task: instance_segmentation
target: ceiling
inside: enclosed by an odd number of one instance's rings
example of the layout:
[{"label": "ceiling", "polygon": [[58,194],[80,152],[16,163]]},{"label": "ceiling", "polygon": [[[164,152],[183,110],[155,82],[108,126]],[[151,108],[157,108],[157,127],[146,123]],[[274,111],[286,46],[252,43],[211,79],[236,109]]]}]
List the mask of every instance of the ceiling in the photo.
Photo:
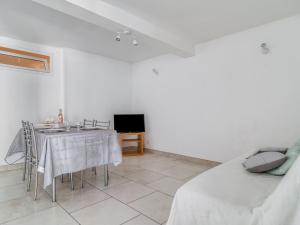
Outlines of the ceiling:
[{"label": "ceiling", "polygon": [[114,41],[115,33],[111,31],[75,18],[59,12],[40,5],[29,0],[0,0],[0,35],[31,42],[58,47],[72,48],[97,54],[128,62],[135,62],[156,56],[168,53],[172,50],[169,47],[149,38],[143,37],[137,37],[141,46],[137,47],[130,44],[131,39],[127,37],[123,37],[122,43]]},{"label": "ceiling", "polygon": [[[189,39],[191,46],[229,34],[244,30],[276,20],[291,16],[300,13],[300,0],[228,0],[224,1],[216,0],[85,0],[88,1],[96,1],[108,3],[118,9],[122,9],[134,16],[148,22],[152,25],[160,28],[160,31],[168,31],[167,36],[171,34],[179,34]],[[121,42],[114,41],[115,32],[107,27],[103,27],[98,24],[90,22],[69,14],[65,14],[63,10],[59,11],[53,9],[29,0],[0,0],[0,35],[37,43],[60,47],[73,48],[118,59],[129,62],[135,62],[156,56],[169,53],[174,51],[174,45],[168,45],[167,40],[172,40],[172,38],[161,40],[142,32],[138,31],[137,35],[140,46],[136,47],[132,46],[128,37],[124,37]]]},{"label": "ceiling", "polygon": [[184,33],[192,38],[195,43],[199,43],[218,38],[222,36],[244,30],[293,15],[300,13],[300,0],[212,0],[102,0],[132,13],[147,20],[173,31]]}]

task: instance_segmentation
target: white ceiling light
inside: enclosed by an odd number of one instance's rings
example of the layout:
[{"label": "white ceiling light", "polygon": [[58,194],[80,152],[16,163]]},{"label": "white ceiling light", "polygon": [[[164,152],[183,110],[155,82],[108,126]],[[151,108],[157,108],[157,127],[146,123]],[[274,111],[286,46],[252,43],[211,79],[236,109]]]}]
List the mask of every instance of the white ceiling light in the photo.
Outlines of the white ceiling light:
[{"label": "white ceiling light", "polygon": [[132,41],[132,45],[137,46],[139,46],[139,44],[136,38],[135,37]]},{"label": "white ceiling light", "polygon": [[116,36],[115,37],[115,41],[120,42],[121,40],[121,36],[124,35],[129,35],[127,36],[131,35],[133,37],[132,42],[131,42],[133,46],[139,46],[139,42],[137,40],[136,36],[134,36],[130,30],[125,30],[121,31],[118,31]]},{"label": "white ceiling light", "polygon": [[131,35],[131,31],[127,30],[122,30],[124,31],[118,31],[116,37],[115,35],[115,40],[119,42],[121,41],[121,35]]},{"label": "white ceiling light", "polygon": [[121,41],[121,34],[120,35],[119,31],[115,37],[115,40],[119,42]]}]

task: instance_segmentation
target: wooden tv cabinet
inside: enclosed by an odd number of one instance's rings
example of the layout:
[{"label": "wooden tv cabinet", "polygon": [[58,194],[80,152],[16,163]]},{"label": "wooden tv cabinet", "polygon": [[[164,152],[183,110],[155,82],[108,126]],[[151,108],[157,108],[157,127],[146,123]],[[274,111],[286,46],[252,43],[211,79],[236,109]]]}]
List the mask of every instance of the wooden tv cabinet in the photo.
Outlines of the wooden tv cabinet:
[{"label": "wooden tv cabinet", "polygon": [[[134,133],[119,133],[119,140],[123,155],[128,155],[132,156],[137,155],[143,155],[144,153],[144,132],[138,132]],[[123,144],[125,143],[137,143],[137,151],[127,151],[123,149]]]}]

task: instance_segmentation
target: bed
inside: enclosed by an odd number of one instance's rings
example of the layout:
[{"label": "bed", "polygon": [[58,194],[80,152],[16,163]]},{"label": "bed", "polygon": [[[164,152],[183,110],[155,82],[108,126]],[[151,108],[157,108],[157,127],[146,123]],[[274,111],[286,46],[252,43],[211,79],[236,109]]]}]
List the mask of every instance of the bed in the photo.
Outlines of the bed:
[{"label": "bed", "polygon": [[181,187],[176,193],[167,225],[291,225],[300,224],[299,216],[300,212],[299,202],[300,184],[300,156],[296,161],[290,170],[284,177],[274,176],[266,174],[256,174],[250,173],[244,170],[241,164],[248,154],[239,157],[205,172],[196,177]]}]

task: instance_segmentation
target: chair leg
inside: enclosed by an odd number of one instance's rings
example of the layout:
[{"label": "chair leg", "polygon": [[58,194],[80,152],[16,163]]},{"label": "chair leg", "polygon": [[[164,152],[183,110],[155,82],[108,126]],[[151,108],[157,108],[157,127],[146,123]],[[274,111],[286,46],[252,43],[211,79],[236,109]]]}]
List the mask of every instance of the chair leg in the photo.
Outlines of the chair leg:
[{"label": "chair leg", "polygon": [[107,187],[108,185],[108,178],[109,180],[108,173],[108,165],[104,165],[104,186]]},{"label": "chair leg", "polygon": [[28,170],[28,175],[27,188],[27,192],[29,192],[30,191],[31,183],[32,167],[32,165],[30,162],[28,166],[29,167]]},{"label": "chair leg", "polygon": [[81,188],[84,188],[84,180],[83,182],[84,174],[84,170],[82,170],[81,173]]},{"label": "chair leg", "polygon": [[22,180],[25,181],[26,176],[27,164],[27,155],[26,157],[27,153],[25,153],[25,157],[24,166],[23,176]]},{"label": "chair leg", "polygon": [[70,173],[71,187],[72,190],[74,190],[74,186],[73,177],[73,173]]},{"label": "chair leg", "polygon": [[38,199],[37,198],[37,194],[38,184],[38,173],[37,168],[36,166],[35,177],[35,187],[34,200]]},{"label": "chair leg", "polygon": [[97,175],[97,171],[95,166],[94,169],[93,167],[95,176]]},{"label": "chair leg", "polygon": [[61,183],[65,182],[64,181],[64,175],[62,173],[61,178]]},{"label": "chair leg", "polygon": [[54,176],[52,183],[52,202],[56,202],[56,180]]}]

